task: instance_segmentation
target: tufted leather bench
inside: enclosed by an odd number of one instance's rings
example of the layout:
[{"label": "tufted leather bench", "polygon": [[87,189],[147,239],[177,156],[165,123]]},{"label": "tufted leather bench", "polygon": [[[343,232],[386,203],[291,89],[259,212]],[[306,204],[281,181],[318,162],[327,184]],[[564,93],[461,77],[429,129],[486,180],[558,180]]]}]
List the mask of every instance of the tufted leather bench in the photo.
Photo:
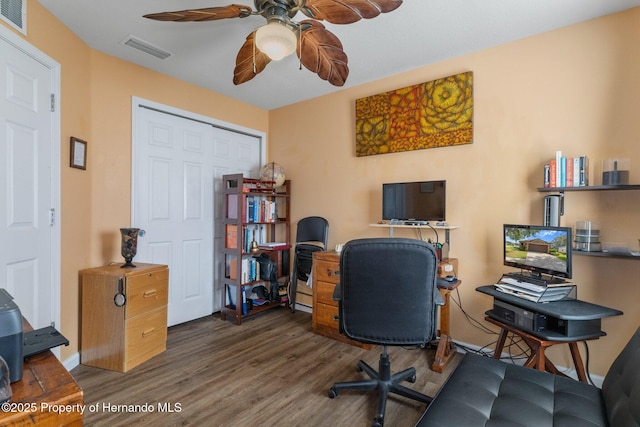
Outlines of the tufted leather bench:
[{"label": "tufted leather bench", "polygon": [[487,427],[571,427],[594,426],[629,427],[640,426],[640,327],[616,359],[606,375],[601,389],[569,378],[551,374],[473,354],[467,354],[436,396],[416,425],[422,427],[474,427],[478,426]]}]

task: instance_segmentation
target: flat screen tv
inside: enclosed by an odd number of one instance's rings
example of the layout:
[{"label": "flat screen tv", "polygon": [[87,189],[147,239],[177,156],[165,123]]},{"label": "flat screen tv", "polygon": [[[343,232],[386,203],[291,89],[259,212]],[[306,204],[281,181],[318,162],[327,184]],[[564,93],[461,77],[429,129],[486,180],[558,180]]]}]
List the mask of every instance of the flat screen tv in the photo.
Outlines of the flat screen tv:
[{"label": "flat screen tv", "polygon": [[382,191],[382,215],[384,220],[415,221],[445,221],[446,201],[446,181],[440,180],[438,181],[430,181],[395,183],[384,183]]},{"label": "flat screen tv", "polygon": [[530,271],[534,275],[541,277],[544,274],[561,278],[572,278],[572,229],[568,227],[560,227],[529,225],[522,225],[504,224],[504,265]]}]

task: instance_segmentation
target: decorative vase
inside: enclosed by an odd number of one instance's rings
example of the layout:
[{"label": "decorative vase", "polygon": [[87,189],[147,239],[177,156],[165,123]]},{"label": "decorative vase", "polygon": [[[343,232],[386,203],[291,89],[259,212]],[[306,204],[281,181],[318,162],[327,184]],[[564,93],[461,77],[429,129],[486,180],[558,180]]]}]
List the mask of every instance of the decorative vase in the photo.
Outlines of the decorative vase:
[{"label": "decorative vase", "polygon": [[137,242],[138,234],[140,230],[139,228],[120,228],[121,236],[121,254],[125,259],[126,263],[121,266],[121,268],[135,268],[136,266],[132,263],[132,259],[135,257],[137,250]]}]

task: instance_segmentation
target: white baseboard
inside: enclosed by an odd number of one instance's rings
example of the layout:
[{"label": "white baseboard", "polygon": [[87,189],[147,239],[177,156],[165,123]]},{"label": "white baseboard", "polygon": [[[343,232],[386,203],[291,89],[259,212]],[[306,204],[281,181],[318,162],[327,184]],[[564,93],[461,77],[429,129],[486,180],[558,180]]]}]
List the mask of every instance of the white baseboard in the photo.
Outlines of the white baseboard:
[{"label": "white baseboard", "polygon": [[63,366],[69,371],[76,367],[80,364],[80,354],[81,353],[77,352],[62,362]]},{"label": "white baseboard", "polygon": [[298,303],[296,303],[295,308],[297,310],[309,313],[312,313],[312,307],[310,307],[310,306]]},{"label": "white baseboard", "polygon": [[[485,351],[488,349],[475,345],[454,340],[455,343],[459,344],[459,346],[456,346],[456,351],[460,353],[466,353],[465,348],[472,350],[480,351],[481,349]],[[564,374],[578,381],[577,373],[574,368],[563,367],[561,366],[556,366],[559,371]],[[601,389],[604,378],[603,376],[590,374],[589,376],[594,385]],[[507,353],[503,353],[502,357],[507,359],[511,356]],[[523,359],[520,363],[524,363]]]}]

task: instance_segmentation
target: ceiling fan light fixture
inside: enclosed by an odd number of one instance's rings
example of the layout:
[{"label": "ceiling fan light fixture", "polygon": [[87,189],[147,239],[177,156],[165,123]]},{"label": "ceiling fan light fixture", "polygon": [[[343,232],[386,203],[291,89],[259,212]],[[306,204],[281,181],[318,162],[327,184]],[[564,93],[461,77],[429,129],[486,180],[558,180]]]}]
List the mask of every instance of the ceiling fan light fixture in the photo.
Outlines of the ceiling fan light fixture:
[{"label": "ceiling fan light fixture", "polygon": [[293,31],[286,26],[275,21],[267,24],[261,27],[256,31],[255,40],[256,47],[268,56],[273,60],[280,60],[294,52],[296,48],[297,38]]}]

